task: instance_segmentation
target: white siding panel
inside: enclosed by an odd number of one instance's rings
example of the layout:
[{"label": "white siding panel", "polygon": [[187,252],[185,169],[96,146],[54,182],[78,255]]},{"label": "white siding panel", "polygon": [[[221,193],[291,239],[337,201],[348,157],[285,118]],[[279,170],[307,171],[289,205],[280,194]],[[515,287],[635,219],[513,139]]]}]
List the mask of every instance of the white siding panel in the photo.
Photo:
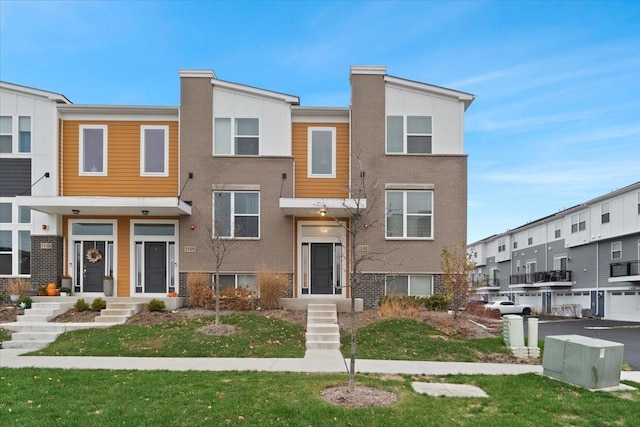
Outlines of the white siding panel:
[{"label": "white siding panel", "polygon": [[435,109],[433,131],[433,154],[461,154],[464,152],[462,131],[463,125],[460,120],[461,116],[460,112],[462,107],[460,103],[440,98],[434,98]]}]

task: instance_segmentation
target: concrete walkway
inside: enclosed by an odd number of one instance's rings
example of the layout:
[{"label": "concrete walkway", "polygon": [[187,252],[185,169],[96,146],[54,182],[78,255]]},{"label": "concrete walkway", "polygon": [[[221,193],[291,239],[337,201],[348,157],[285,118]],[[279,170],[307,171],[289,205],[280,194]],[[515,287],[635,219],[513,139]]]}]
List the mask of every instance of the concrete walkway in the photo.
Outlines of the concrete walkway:
[{"label": "concrete walkway", "polygon": [[[348,373],[348,361],[340,357],[328,357],[282,358],[181,358],[62,356],[20,356],[25,350],[2,349],[0,353],[0,368],[20,368],[25,367],[79,369],[141,370],[196,371],[241,371],[274,372],[326,373]],[[514,375],[528,373],[542,373],[542,365],[507,364],[451,362],[402,361],[357,359],[356,364],[356,371],[360,373],[424,375],[432,375],[436,376],[461,374],[470,375],[480,374],[487,375]],[[620,378],[640,383],[640,371],[623,371]]]}]

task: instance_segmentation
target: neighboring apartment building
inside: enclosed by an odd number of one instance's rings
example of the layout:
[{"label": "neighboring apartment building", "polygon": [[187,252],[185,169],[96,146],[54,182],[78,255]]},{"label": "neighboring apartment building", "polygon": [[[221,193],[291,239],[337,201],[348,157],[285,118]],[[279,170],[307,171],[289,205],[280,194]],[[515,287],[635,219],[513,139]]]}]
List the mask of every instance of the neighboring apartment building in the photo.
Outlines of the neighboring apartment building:
[{"label": "neighboring apartment building", "polygon": [[53,272],[51,278],[56,279],[62,272],[62,260],[58,255],[62,243],[60,225],[54,216],[21,206],[16,202],[17,196],[39,196],[56,195],[59,173],[56,163],[58,144],[57,106],[71,103],[63,95],[0,81],[0,287],[5,285],[9,277],[21,277],[38,282],[45,282],[50,279],[47,272]]},{"label": "neighboring apartment building", "polygon": [[619,320],[640,321],[640,181],[626,187],[522,226],[468,245],[468,254],[476,263],[474,278],[478,293],[489,299],[508,299],[533,305],[538,312],[550,312],[552,307],[567,304],[579,304],[596,316]]},{"label": "neighboring apartment building", "polygon": [[[57,269],[45,281],[58,281],[63,272],[73,276],[74,293],[102,293],[101,276],[114,275],[117,296],[158,296],[174,290],[186,295],[186,278],[190,272],[214,273],[216,245],[222,242],[231,249],[220,267],[222,286],[256,286],[256,273],[263,269],[286,274],[290,281],[288,297],[300,298],[331,295],[337,298],[349,297],[349,270],[353,258],[349,248],[350,216],[355,206],[369,207],[371,219],[358,239],[362,260],[361,269],[370,284],[355,292],[367,306],[376,305],[383,294],[429,295],[441,289],[440,256],[443,247],[466,241],[467,156],[464,152],[464,113],[474,99],[474,95],[386,75],[385,66],[354,66],[350,73],[352,93],[351,107],[304,107],[298,97],[221,80],[208,70],[180,70],[181,107],[61,105],[53,111],[50,164],[56,165],[55,184],[48,193],[19,196],[18,205],[43,213],[55,223]],[[369,187],[366,200],[357,194],[362,181]]]}]

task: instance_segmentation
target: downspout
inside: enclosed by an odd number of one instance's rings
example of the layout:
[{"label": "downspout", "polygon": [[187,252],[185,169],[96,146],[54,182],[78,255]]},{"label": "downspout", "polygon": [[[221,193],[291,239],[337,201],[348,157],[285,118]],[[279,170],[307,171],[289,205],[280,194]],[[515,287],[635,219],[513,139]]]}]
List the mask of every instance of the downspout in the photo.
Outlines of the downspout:
[{"label": "downspout", "polygon": [[596,312],[595,314],[601,317],[599,311],[599,242],[600,241],[596,242]]}]

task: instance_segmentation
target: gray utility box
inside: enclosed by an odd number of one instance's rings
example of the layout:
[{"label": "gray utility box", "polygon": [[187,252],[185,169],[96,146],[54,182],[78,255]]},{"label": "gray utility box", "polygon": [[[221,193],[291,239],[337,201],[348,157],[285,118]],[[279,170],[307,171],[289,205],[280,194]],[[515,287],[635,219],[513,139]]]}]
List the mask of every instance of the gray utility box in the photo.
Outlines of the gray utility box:
[{"label": "gray utility box", "polygon": [[543,374],[572,384],[590,389],[596,389],[619,386],[623,356],[624,344],[576,335],[546,336],[543,359]]}]

